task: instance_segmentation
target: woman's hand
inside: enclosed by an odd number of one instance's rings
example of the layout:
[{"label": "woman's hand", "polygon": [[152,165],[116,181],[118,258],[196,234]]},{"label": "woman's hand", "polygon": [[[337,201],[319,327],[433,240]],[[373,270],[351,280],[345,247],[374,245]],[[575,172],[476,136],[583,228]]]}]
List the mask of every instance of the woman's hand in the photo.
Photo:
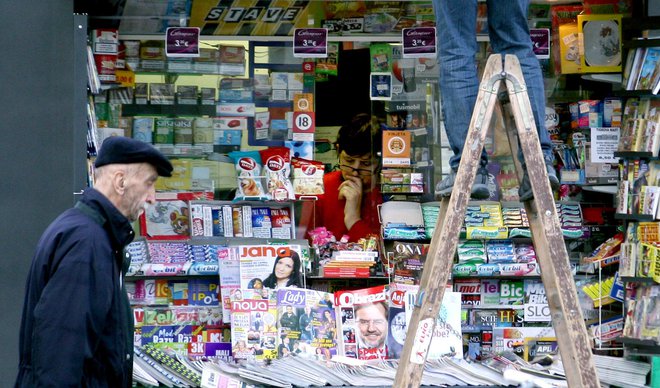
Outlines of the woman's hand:
[{"label": "woman's hand", "polygon": [[355,223],[361,219],[360,214],[362,195],[363,194],[362,187],[362,180],[357,176],[350,176],[340,184],[339,189],[338,199],[345,199],[346,201],[344,211],[344,220],[346,228],[350,230]]}]

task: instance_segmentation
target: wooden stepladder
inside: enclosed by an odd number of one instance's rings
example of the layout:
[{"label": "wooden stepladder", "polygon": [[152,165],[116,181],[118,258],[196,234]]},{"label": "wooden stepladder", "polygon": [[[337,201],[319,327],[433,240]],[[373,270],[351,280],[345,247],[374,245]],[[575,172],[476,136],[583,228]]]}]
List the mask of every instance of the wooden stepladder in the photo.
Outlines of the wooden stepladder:
[{"label": "wooden stepladder", "polygon": [[525,202],[533,240],[551,313],[553,326],[556,334],[568,384],[571,388],[600,387],[591,355],[591,343],[577,298],[577,293],[550,186],[526,87],[518,59],[512,55],[495,54],[489,57],[479,89],[464,148],[451,196],[442,200],[438,221],[431,241],[416,303],[408,329],[406,339],[394,383],[395,388],[419,387],[436,320],[451,270],[460,232],[483,147],[496,103],[500,100],[499,108],[503,109],[519,181],[522,182],[523,171],[517,157],[518,140],[522,150],[535,199]]}]

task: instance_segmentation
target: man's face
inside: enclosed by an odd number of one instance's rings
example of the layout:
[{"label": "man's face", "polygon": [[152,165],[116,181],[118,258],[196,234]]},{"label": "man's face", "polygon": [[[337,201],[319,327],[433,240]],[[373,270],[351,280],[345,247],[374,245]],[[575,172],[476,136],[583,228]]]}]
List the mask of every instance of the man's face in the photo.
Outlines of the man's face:
[{"label": "man's face", "polygon": [[373,348],[379,348],[384,345],[387,335],[388,328],[387,325],[387,320],[382,305],[378,304],[374,305],[370,305],[359,309],[356,316],[362,342],[368,347]]},{"label": "man's face", "polygon": [[125,192],[121,200],[121,209],[123,214],[132,222],[136,221],[144,210],[147,205],[153,205],[155,202],[155,185],[158,175],[155,168],[151,165],[147,163],[133,165],[126,171],[125,186]]}]

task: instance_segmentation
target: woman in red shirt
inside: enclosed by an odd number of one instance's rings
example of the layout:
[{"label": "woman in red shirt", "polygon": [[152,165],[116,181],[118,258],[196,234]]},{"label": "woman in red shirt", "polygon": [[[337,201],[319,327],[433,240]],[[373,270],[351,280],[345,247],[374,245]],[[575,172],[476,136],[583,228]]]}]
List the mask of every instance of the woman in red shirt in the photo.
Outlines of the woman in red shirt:
[{"label": "woman in red shirt", "polygon": [[328,173],[324,177],[324,195],[320,196],[315,209],[315,227],[324,226],[339,240],[345,235],[349,236],[349,241],[355,241],[369,234],[380,234],[380,224],[378,216],[377,206],[383,202],[381,193],[377,183],[377,177],[380,170],[380,159],[377,154],[381,152],[382,137],[379,124],[376,118],[366,114],[358,114],[348,123],[340,128],[335,145],[338,156],[338,162],[339,170]]}]

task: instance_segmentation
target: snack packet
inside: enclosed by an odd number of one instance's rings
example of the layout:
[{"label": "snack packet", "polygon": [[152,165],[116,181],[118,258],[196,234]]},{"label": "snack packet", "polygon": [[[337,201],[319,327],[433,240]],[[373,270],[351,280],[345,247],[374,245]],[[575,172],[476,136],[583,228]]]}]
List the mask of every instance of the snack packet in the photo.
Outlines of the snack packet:
[{"label": "snack packet", "polygon": [[323,182],[324,170],[324,166],[322,162],[292,157],[293,177],[293,188],[296,196],[309,195],[319,195],[324,193],[324,186]]},{"label": "snack packet", "polygon": [[290,151],[288,147],[272,147],[259,151],[263,162],[266,182],[266,188],[267,194],[272,200],[281,201],[295,199],[292,182],[289,177],[291,172]]},{"label": "snack packet", "polygon": [[234,151],[229,153],[229,157],[234,160],[237,173],[237,181],[238,185],[235,199],[240,200],[257,197],[266,198],[261,181],[262,177],[261,173],[262,167],[261,157],[258,151]]}]

